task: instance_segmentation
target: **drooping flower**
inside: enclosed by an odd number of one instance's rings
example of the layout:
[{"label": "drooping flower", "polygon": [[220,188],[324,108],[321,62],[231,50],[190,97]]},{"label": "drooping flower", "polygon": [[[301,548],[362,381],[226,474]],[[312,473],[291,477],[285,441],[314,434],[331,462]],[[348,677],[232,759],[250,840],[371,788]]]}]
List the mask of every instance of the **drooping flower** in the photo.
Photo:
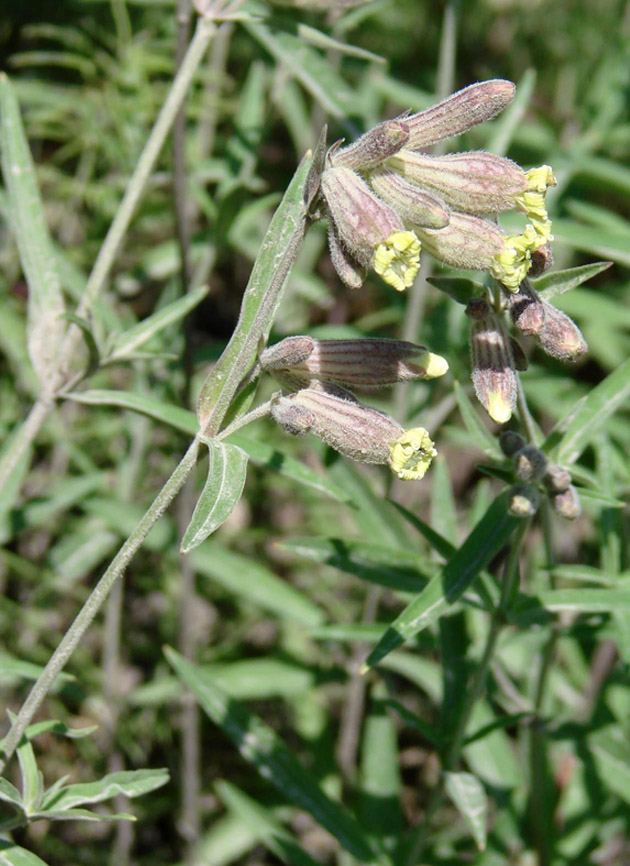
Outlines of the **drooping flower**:
[{"label": "drooping flower", "polygon": [[286,387],[296,389],[307,387],[312,381],[336,384],[345,388],[366,390],[390,386],[400,382],[422,379],[432,379],[445,374],[448,368],[447,360],[425,348],[405,341],[375,338],[361,338],[345,340],[318,340],[308,336],[292,336],[263,351],[260,357],[261,369],[271,374]]},{"label": "drooping flower", "polygon": [[282,426],[285,431],[293,435],[313,434],[342,454],[358,462],[389,465],[393,473],[403,480],[419,479],[423,477],[437,452],[426,430],[418,427],[407,431],[387,414],[362,404],[350,393],[341,388],[316,384],[292,394],[278,397],[273,402],[271,413],[274,420]]},{"label": "drooping flower", "polygon": [[362,178],[351,169],[343,167],[331,167],[324,170],[321,180],[321,191],[331,222],[331,250],[333,262],[341,278],[352,287],[360,286],[362,270],[371,267],[390,285],[400,292],[413,283],[419,268],[420,242],[414,232],[406,229],[400,216],[388,205],[377,197]]},{"label": "drooping flower", "polygon": [[472,366],[472,380],[476,396],[494,421],[500,424],[506,423],[510,418],[516,405],[518,391],[514,359],[509,338],[502,320],[484,298],[478,298],[468,304],[466,312],[471,321],[471,332],[470,339]]}]

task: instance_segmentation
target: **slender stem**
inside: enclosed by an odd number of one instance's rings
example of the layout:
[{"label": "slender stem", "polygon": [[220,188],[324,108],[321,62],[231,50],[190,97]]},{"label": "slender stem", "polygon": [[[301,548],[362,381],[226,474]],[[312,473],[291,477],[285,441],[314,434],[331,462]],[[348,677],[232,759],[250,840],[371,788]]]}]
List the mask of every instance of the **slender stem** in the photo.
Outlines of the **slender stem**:
[{"label": "slender stem", "polygon": [[270,400],[261,405],[242,416],[230,424],[214,437],[217,440],[225,439],[238,430],[252,422],[260,418],[268,416],[274,401],[274,397],[281,392],[277,392]]},{"label": "slender stem", "polygon": [[[518,576],[518,561],[523,541],[530,523],[529,519],[523,521],[513,536],[504,568],[500,599],[493,613],[481,658],[467,690],[467,694],[450,743],[442,759],[442,772],[452,771],[459,763],[467,729],[472,713],[484,690],[486,677],[500,633],[505,625],[505,613],[508,608]],[[442,774],[429,799],[423,823],[414,839],[406,863],[410,866],[421,860],[431,827],[432,819],[440,806],[444,795],[444,778]]]},{"label": "slender stem", "polygon": [[13,433],[11,442],[0,463],[0,489],[4,489],[19,462],[26,453],[31,443],[32,443],[54,404],[52,397],[42,394],[37,399],[19,430]]},{"label": "slender stem", "polygon": [[127,566],[152,528],[181,489],[186,479],[196,464],[199,442],[196,436],[188,450],[147,511],[102,576],[30,691],[3,743],[3,754],[0,760],[0,773],[12,755],[55,679],[62,670],[109,594],[116,581],[122,577]]},{"label": "slender stem", "polygon": [[[87,317],[96,298],[105,286],[121,245],[171,126],[216,29],[213,21],[200,17],[195,33],[183,62],[152,130],[87,281],[84,294],[76,312],[82,319]],[[0,489],[3,489],[19,460],[26,452],[54,405],[53,395],[46,393],[39,397],[21,428],[16,434],[13,445],[5,454],[0,464]],[[59,387],[81,338],[81,332],[78,327],[71,325],[60,354],[57,371],[50,379],[55,389]]]}]

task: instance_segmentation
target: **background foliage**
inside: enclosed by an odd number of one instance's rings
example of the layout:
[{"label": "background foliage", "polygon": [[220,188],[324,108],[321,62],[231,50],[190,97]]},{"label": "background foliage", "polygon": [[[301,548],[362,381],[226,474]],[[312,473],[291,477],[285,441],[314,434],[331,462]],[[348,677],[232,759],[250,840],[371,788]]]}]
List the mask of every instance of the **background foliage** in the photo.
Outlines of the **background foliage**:
[{"label": "background foliage", "polygon": [[[371,403],[430,430],[441,454],[424,482],[404,485],[337,457],[310,438],[290,440],[265,420],[242,435],[255,441],[244,496],[220,532],[183,560],[177,551],[196,490],[162,518],[50,693],[39,718],[98,729],[75,739],[45,729],[20,757],[27,779],[35,755],[47,786],[68,773],[75,784],[125,770],[167,768],[171,777],[143,776],[140,790],[116,789],[115,812],[134,812],[138,823],[35,822],[12,838],[52,866],[59,864],[170,864],[411,862],[420,845],[431,864],[630,863],[628,495],[630,484],[626,361],[630,344],[630,5],[624,2],[483,0],[459,4],[376,1],[341,14],[275,9],[271,17],[221,27],[189,91],[183,157],[168,142],[94,314],[94,336],[111,363],[99,368],[47,419],[14,489],[1,491],[0,675],[7,706],[16,712],[98,577],[169,475],[196,426],[172,407],[191,408],[205,374],[232,334],[243,290],[270,218],[304,153],[329,123],[329,141],[354,136],[385,117],[432,104],[436,95],[493,76],[517,82],[517,102],[503,117],[464,136],[457,148],[489,148],[529,166],[549,162],[560,181],[550,197],[556,269],[610,259],[612,267],[554,301],[579,322],[591,352],[577,369],[551,360],[532,347],[523,383],[530,408],[544,435],[608,375],[608,397],[619,409],[582,416],[573,432],[584,514],[571,525],[552,514],[545,545],[540,522],[534,522],[521,544],[520,595],[497,631],[490,664],[466,728],[462,763],[450,767],[441,799],[438,756],[447,754],[476,680],[502,564],[500,557],[443,617],[390,654],[365,678],[356,672],[388,625],[476,526],[504,485],[496,438],[477,407],[469,407],[469,366],[464,309],[426,284],[413,299],[392,293],[373,276],[359,293],[342,289],[328,259],[322,226],[310,228],[274,324],[273,340],[294,332],[321,336],[406,336],[449,358],[449,376],[369,398]],[[0,20],[0,53],[20,101],[64,292],[77,301],[176,70],[177,16],[170,0],[77,1],[8,5]],[[26,282],[8,223],[8,197],[0,191],[2,288],[0,295],[0,442],[26,417],[37,389],[25,336]],[[132,329],[182,296],[182,277],[199,304],[184,329],[179,316],[142,343]],[[177,223],[172,182],[185,166],[185,217]],[[153,399],[151,417],[126,410],[127,393]],[[181,682],[192,686],[204,711],[197,713]],[[0,839],[0,863],[18,861]],[[20,773],[13,762],[6,778],[20,787]],[[122,391],[118,408],[104,393]]]}]

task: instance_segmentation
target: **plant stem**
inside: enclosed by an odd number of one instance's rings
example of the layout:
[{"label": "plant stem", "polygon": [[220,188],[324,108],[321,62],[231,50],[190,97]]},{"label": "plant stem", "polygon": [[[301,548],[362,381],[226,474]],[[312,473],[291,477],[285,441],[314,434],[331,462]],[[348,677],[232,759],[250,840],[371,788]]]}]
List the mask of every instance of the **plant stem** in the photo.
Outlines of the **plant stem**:
[{"label": "plant stem", "polygon": [[423,823],[413,840],[407,859],[407,866],[411,866],[421,860],[427,842],[432,820],[443,799],[444,793],[444,773],[455,769],[459,763],[467,729],[472,713],[484,690],[486,677],[494,652],[498,638],[505,625],[505,614],[509,606],[515,584],[518,579],[518,561],[523,540],[530,524],[530,520],[524,520],[512,538],[504,568],[500,599],[493,613],[485,643],[483,653],[467,691],[466,697],[450,743],[442,759],[442,774],[429,799]]},{"label": "plant stem", "polygon": [[152,528],[181,489],[186,479],[196,464],[199,442],[196,436],[184,456],[151,505],[100,579],[30,691],[3,743],[3,752],[0,761],[0,773],[14,752],[28,726],[31,722],[55,679],[62,670],[84,634],[103,604],[117,580],[122,577],[127,566]]},{"label": "plant stem", "polygon": [[225,439],[238,430],[252,422],[270,414],[271,407],[273,403],[273,398],[281,392],[277,392],[270,400],[252,410],[234,421],[213,438],[217,440]]},{"label": "plant stem", "polygon": [[[83,296],[75,314],[82,318],[87,318],[95,300],[104,288],[136,209],[145,189],[160,152],[188,89],[216,29],[215,24],[211,20],[201,17],[187,53],[147,141],[88,279]],[[54,393],[45,393],[39,397],[21,428],[16,434],[13,445],[5,454],[0,464],[0,490],[4,487],[17,464],[37,435],[44,421],[54,406]],[[77,326],[71,325],[59,356],[57,369],[50,378],[55,390],[60,386],[81,339],[81,331]]]}]

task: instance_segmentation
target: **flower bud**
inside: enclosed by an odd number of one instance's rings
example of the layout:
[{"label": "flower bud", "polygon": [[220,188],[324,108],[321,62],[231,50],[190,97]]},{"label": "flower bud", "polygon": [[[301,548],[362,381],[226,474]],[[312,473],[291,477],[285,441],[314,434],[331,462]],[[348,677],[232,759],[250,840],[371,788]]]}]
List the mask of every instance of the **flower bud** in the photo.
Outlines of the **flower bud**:
[{"label": "flower bud", "polygon": [[541,348],[549,355],[563,361],[575,361],[588,351],[588,347],[580,330],[570,317],[543,299],[545,315],[545,324],[538,336]]},{"label": "flower bud", "polygon": [[494,421],[500,424],[507,423],[516,405],[517,393],[517,380],[508,335],[501,320],[484,299],[476,299],[467,306],[467,314],[472,318],[471,335],[472,380],[476,396]]},{"label": "flower bud", "polygon": [[388,284],[401,291],[412,284],[419,269],[420,242],[412,231],[406,231],[399,215],[390,207],[375,196],[365,181],[350,169],[342,167],[331,167],[322,172],[321,190],[341,245],[353,260],[363,267],[372,267]]},{"label": "flower bud", "polygon": [[580,516],[581,512],[581,505],[577,491],[572,484],[564,492],[554,495],[552,501],[553,507],[557,514],[565,519],[574,520]]},{"label": "flower bud", "polygon": [[337,148],[333,145],[328,155],[329,165],[336,167],[345,167],[351,169],[366,170],[377,165],[403,148],[409,137],[409,132],[404,118],[385,121],[372,128],[350,145],[342,148]]},{"label": "flower bud", "polygon": [[539,507],[540,499],[538,492],[534,487],[517,485],[510,489],[508,510],[514,517],[527,518],[534,516]]},{"label": "flower bud", "polygon": [[564,493],[571,485],[571,475],[567,470],[555,464],[548,464],[547,468],[543,476],[543,485],[550,494],[554,494]]},{"label": "flower bud", "polygon": [[517,478],[522,481],[535,483],[539,481],[543,476],[547,466],[547,461],[546,457],[542,451],[534,446],[526,445],[513,455],[513,459]]},{"label": "flower bud", "polygon": [[503,454],[507,457],[511,457],[526,446],[526,441],[520,434],[512,430],[505,430],[501,432],[499,439],[499,444]]},{"label": "flower bud", "polygon": [[448,204],[461,212],[480,215],[496,213],[513,209],[517,204],[518,196],[524,194],[528,187],[528,175],[512,160],[483,152],[470,152],[440,156],[433,156],[414,152],[405,149],[389,159],[387,164],[413,183],[431,190]]},{"label": "flower bud", "polygon": [[517,292],[510,293],[508,300],[508,309],[514,325],[518,330],[527,335],[539,335],[545,325],[545,308],[543,303],[528,283],[528,280],[523,280]]},{"label": "flower bud", "polygon": [[311,432],[331,447],[348,457],[363,463],[388,464],[393,472],[404,481],[422,478],[437,452],[426,430],[419,428],[406,430],[387,414],[363,405],[342,389],[310,387],[288,396],[280,396],[274,400],[271,410],[272,417],[291,435],[300,435]]},{"label": "flower bud", "polygon": [[382,200],[396,210],[406,224],[431,228],[441,228],[447,225],[450,220],[450,209],[436,196],[419,188],[391,169],[380,167],[370,174],[370,182],[373,189]]},{"label": "flower bud", "polygon": [[307,387],[312,380],[335,383],[344,387],[366,389],[383,387],[406,381],[435,378],[444,374],[448,369],[448,361],[422,347],[408,342],[384,339],[318,340],[305,336],[288,337],[262,353],[260,357],[261,368],[273,375],[287,387],[294,389]]},{"label": "flower bud", "polygon": [[476,125],[492,119],[504,109],[513,98],[515,87],[513,83],[505,80],[496,79],[474,84],[457,92],[448,98],[426,110],[406,118],[409,130],[409,138],[406,147],[411,150],[419,150],[444,139],[456,136]]}]

